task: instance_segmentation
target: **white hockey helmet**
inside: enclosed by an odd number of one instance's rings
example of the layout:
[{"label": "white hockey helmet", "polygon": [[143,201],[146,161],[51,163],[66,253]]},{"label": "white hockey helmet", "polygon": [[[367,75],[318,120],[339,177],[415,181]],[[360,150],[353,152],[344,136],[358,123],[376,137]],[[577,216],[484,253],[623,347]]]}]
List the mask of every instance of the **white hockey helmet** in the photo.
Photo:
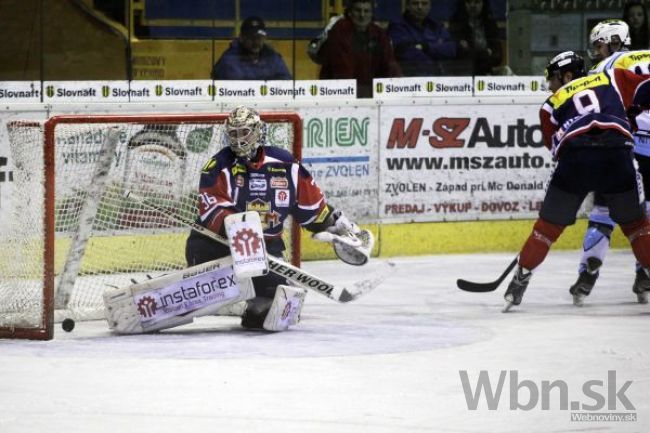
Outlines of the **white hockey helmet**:
[{"label": "white hockey helmet", "polygon": [[[589,49],[588,49],[590,58],[594,59],[598,58],[598,53],[594,48],[594,44],[598,42],[608,45],[611,54],[619,50],[629,49],[631,42],[628,24],[621,20],[617,19],[611,19],[609,20],[602,21],[592,28],[589,38]],[[619,49],[611,49],[611,43],[620,44]]]},{"label": "white hockey helmet", "polygon": [[254,157],[259,146],[262,144],[264,132],[264,123],[261,119],[259,114],[255,109],[244,106],[237,106],[229,115],[225,122],[225,131],[228,137],[228,143],[233,153],[239,157],[250,159]]}]

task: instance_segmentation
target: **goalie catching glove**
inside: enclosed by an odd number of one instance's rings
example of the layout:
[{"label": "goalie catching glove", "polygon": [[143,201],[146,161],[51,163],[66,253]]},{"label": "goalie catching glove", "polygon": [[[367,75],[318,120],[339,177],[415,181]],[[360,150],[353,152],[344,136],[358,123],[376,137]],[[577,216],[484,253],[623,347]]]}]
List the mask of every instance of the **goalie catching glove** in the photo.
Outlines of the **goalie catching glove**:
[{"label": "goalie catching glove", "polygon": [[371,232],[364,229],[360,229],[356,223],[352,222],[339,210],[334,210],[331,215],[333,223],[323,231],[312,234],[312,238],[319,241],[332,243],[334,251],[338,258],[347,264],[359,266],[364,265],[369,259],[374,243],[374,238]]}]

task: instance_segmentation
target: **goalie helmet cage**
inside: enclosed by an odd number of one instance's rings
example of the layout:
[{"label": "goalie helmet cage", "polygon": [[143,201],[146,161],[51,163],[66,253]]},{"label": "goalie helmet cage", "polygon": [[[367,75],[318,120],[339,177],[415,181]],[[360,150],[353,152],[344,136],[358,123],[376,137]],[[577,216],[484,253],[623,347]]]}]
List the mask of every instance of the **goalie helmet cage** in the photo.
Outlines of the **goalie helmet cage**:
[{"label": "goalie helmet cage", "polygon": [[[126,198],[125,192],[130,190],[191,221],[197,217],[198,185],[201,169],[225,143],[222,125],[228,113],[215,114],[65,115],[52,117],[45,122],[15,121],[7,124],[14,175],[9,201],[8,218],[0,236],[0,338],[15,338],[47,340],[53,338],[54,323],[67,316],[77,320],[104,318],[101,295],[106,286],[120,287],[142,279],[185,267],[184,244],[189,231],[186,226]],[[301,157],[302,122],[298,114],[289,112],[261,112],[261,118],[266,123],[265,144],[287,147],[297,160]],[[288,250],[287,259],[297,266],[300,262],[300,227],[291,220],[285,232]]]}]

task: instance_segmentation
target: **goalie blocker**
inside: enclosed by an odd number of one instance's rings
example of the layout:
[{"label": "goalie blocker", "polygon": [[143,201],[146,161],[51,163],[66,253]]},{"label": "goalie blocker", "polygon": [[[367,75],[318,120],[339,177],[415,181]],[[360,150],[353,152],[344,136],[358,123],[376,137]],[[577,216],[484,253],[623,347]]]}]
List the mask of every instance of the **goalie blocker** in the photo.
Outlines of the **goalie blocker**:
[{"label": "goalie blocker", "polygon": [[259,215],[253,211],[230,215],[225,221],[232,257],[225,257],[117,290],[112,289],[104,293],[104,300],[109,327],[117,333],[128,334],[151,332],[191,323],[194,317],[218,314],[224,307],[250,300],[249,309],[261,309],[265,314],[255,316],[256,323],[247,323],[245,315],[242,324],[246,327],[264,329],[270,331],[282,331],[298,323],[306,291],[302,288],[280,285],[273,299],[263,299],[265,305],[261,305],[255,295],[251,278],[268,273],[268,264]]}]

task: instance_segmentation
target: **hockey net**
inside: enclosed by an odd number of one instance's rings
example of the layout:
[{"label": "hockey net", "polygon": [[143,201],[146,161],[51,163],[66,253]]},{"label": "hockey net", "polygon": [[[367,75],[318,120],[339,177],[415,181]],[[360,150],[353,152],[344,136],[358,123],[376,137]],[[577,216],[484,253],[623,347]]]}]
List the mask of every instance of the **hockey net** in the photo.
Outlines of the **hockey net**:
[{"label": "hockey net", "polygon": [[[67,317],[77,320],[104,319],[102,292],[109,287],[119,287],[186,267],[184,252],[189,229],[184,225],[139,202],[126,197],[128,190],[190,222],[196,220],[199,178],[203,165],[225,144],[223,126],[227,114],[198,115],[56,116],[43,123],[27,121],[12,122],[7,125],[14,170],[13,192],[10,198],[9,220],[3,222],[3,230],[0,234],[0,338],[52,339],[55,322]],[[265,143],[286,148],[299,160],[301,149],[301,120],[296,113],[261,113],[266,125]],[[286,227],[287,260],[296,265],[300,263],[299,227],[291,221]]]}]

